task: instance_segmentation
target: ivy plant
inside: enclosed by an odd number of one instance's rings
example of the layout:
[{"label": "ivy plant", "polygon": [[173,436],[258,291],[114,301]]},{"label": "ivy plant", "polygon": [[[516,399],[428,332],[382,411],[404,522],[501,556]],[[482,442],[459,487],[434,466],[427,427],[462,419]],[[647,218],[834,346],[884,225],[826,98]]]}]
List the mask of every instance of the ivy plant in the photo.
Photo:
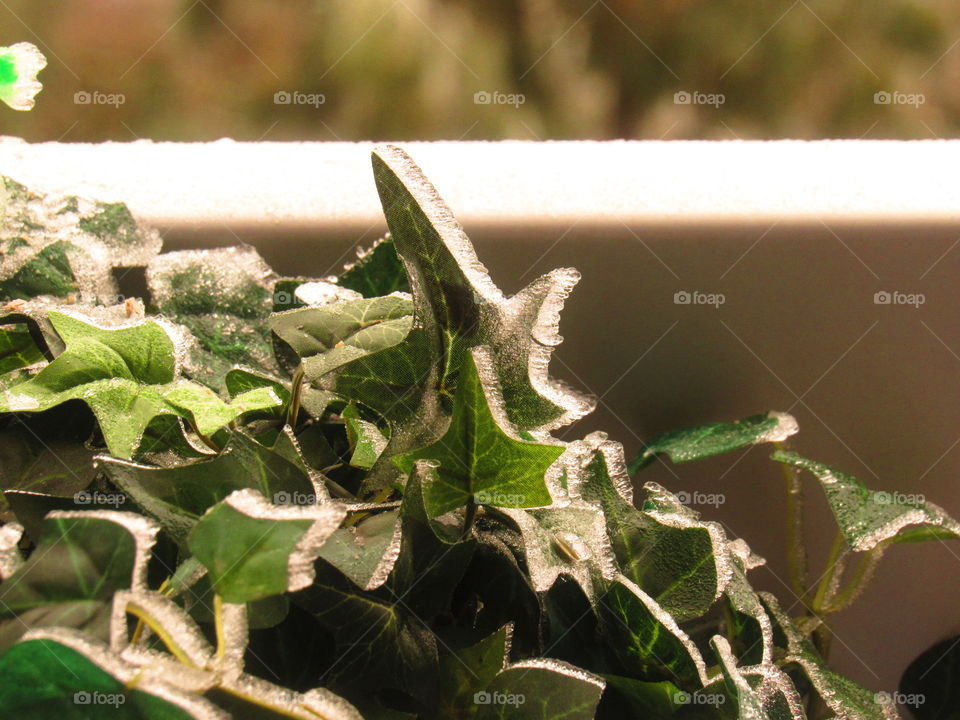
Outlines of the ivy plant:
[{"label": "ivy plant", "polygon": [[[250,247],[161,253],[157,233],[136,223],[125,207],[39,194],[6,179],[0,262],[0,487],[0,708],[17,718],[302,718],[334,720],[520,720],[897,718],[893,696],[867,690],[830,669],[831,615],[856,601],[884,553],[895,543],[960,538],[960,524],[935,505],[868,488],[853,476],[801,456],[792,445],[798,424],[786,413],[764,412],[742,420],[683,429],[650,439],[634,459],[602,432],[566,442],[554,434],[590,411],[594,401],[548,374],[562,305],[579,277],[573,269],[554,270],[509,298],[494,284],[460,226],[412,160],[395,146],[373,152],[373,174],[390,232],[335,278],[281,277]],[[787,489],[792,603],[752,589],[749,574],[765,560],[642,473],[653,462],[688,463],[750,445],[766,445]],[[836,540],[822,574],[808,570],[800,502],[805,477],[822,489],[837,523]],[[120,299],[111,268],[143,267],[148,296]]]}]

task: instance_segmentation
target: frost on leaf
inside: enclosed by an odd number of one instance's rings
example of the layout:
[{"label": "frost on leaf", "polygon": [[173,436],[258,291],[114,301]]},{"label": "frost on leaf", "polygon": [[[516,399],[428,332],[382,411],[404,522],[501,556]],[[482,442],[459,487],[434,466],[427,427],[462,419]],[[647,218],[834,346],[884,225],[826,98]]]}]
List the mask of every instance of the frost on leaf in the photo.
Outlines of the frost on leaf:
[{"label": "frost on leaf", "polygon": [[[449,401],[455,391],[459,369],[468,349],[485,344],[493,349],[493,362],[511,421],[523,430],[544,430],[563,426],[589,412],[593,403],[549,377],[547,367],[551,351],[561,340],[557,329],[563,301],[580,276],[573,270],[558,270],[541,278],[510,299],[503,296],[477,258],[471,244],[431,184],[402,149],[384,145],[373,153],[374,175],[394,245],[407,270],[414,301],[414,327],[404,348],[390,354],[389,362],[409,364],[406,389],[393,393],[401,402],[394,419],[400,426],[414,422],[419,410]],[[355,362],[343,370],[343,387],[375,379],[383,360],[373,357]]]},{"label": "frost on leaf", "polygon": [[36,193],[8,178],[2,178],[7,195],[0,231],[0,300],[27,299],[42,295],[75,300],[80,298],[87,302],[113,304],[117,295],[117,288],[111,273],[111,268],[143,265],[161,249],[161,238],[156,230],[139,225],[123,203],[107,204],[73,196]]},{"label": "frost on leaf", "polygon": [[854,477],[789,452],[778,451],[772,455],[773,459],[808,471],[818,480],[843,535],[851,549],[857,552],[866,552],[887,541],[906,542],[960,537],[960,524],[936,505],[911,498],[901,493],[891,493],[883,491],[871,491]]},{"label": "frost on leaf", "polygon": [[340,524],[346,513],[341,505],[279,506],[272,504],[256,491],[248,489],[236,491],[206,512],[190,533],[189,542],[191,551],[208,569],[214,589],[228,602],[241,603],[305,588],[312,583],[314,576],[313,565],[324,543]]},{"label": "frost on leaf", "polygon": [[193,341],[184,361],[184,370],[187,375],[216,389],[221,386],[224,375],[234,364],[269,373],[277,373],[272,343],[266,321],[273,309],[276,276],[255,250],[247,246],[234,247],[171,252],[156,256],[147,267],[147,283],[151,298],[160,314],[187,329]]}]

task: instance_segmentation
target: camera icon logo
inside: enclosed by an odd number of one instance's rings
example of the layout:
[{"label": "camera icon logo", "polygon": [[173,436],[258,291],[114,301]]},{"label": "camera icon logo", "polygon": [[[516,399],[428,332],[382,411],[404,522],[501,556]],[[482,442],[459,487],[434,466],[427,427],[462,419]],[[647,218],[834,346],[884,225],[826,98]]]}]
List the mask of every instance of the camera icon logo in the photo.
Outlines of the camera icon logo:
[{"label": "camera icon logo", "polygon": [[891,304],[892,296],[890,292],[884,291],[879,291],[874,294],[874,303],[878,305],[887,305]]},{"label": "camera icon logo", "polygon": [[686,91],[679,91],[674,94],[674,104],[683,105],[687,105],[691,104],[692,98],[691,94]]},{"label": "camera icon logo", "polygon": [[288,505],[292,504],[293,499],[290,493],[286,491],[281,491],[274,494],[273,499],[273,504],[278,505]]},{"label": "camera icon logo", "polygon": [[479,691],[474,694],[473,700],[476,705],[489,705],[492,701],[492,697],[490,693],[486,691]]},{"label": "camera icon logo", "polygon": [[490,92],[484,91],[479,91],[474,94],[474,103],[478,105],[486,105],[491,104],[492,100],[492,96]]},{"label": "camera icon logo", "polygon": [[890,92],[884,91],[879,91],[874,94],[874,103],[880,105],[887,105],[891,104],[892,97]]},{"label": "camera icon logo", "polygon": [[86,105],[91,104],[92,100],[92,96],[90,92],[86,91],[79,91],[74,94],[74,103],[80,105]]},{"label": "camera icon logo", "polygon": [[274,94],[274,104],[281,105],[288,105],[292,103],[292,93],[285,91],[279,91]]},{"label": "camera icon logo", "polygon": [[79,705],[87,705],[91,704],[91,694],[86,691],[79,691],[73,694],[73,700],[74,704]]},{"label": "camera icon logo", "polygon": [[674,304],[681,305],[687,305],[691,304],[692,298],[691,293],[687,291],[679,291],[674,294]]}]

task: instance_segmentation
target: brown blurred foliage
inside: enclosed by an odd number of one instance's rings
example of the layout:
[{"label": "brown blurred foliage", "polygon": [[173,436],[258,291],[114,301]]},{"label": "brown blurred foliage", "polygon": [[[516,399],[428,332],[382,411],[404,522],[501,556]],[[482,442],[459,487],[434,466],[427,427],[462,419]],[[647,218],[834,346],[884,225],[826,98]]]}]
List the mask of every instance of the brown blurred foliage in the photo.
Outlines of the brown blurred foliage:
[{"label": "brown blurred foliage", "polygon": [[[4,0],[1,45],[29,39],[46,52],[50,63],[40,76],[46,87],[32,113],[3,112],[3,133],[38,140],[92,141],[146,138],[180,140],[396,139],[603,138],[949,137],[956,134],[960,112],[960,5],[942,0],[796,0],[792,3],[739,0],[472,0]],[[276,92],[323,95],[323,104],[275,104]],[[77,92],[123,94],[123,104],[77,103]],[[514,94],[513,104],[476,104],[476,93]],[[713,104],[676,103],[678,91],[724,99]],[[891,104],[875,103],[877,92],[890,92]]]}]

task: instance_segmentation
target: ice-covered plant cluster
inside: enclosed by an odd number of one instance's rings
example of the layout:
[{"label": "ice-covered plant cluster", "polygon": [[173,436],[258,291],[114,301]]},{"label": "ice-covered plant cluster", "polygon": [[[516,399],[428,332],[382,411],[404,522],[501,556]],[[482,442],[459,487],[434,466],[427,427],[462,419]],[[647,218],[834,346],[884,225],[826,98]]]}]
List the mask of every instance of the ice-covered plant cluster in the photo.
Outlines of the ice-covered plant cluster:
[{"label": "ice-covered plant cluster", "polygon": [[[391,233],[333,278],[280,277],[249,247],[161,253],[159,234],[138,224],[124,206],[36,193],[5,180],[0,245],[0,472],[3,494],[0,550],[0,706],[9,717],[280,718],[395,720],[657,718],[895,718],[895,704],[829,670],[830,614],[854,601],[886,548],[896,542],[960,536],[960,525],[934,505],[867,489],[854,478],[797,455],[789,444],[798,427],[791,416],[774,412],[655,437],[628,464],[621,445],[598,433],[567,443],[552,434],[591,411],[593,400],[549,376],[562,305],[579,277],[572,269],[553,270],[511,298],[502,295],[438,194],[402,150],[387,145],[373,152],[373,172]],[[653,462],[687,462],[758,443],[770,444],[796,511],[802,473],[820,484],[839,525],[837,540],[821,582],[810,583],[801,557],[792,558],[794,589],[803,602],[785,605],[751,587],[747,574],[764,561],[715,522],[703,520],[666,488],[647,482],[635,496],[632,478]],[[116,276],[144,267],[147,293],[143,299],[119,298]]]}]

